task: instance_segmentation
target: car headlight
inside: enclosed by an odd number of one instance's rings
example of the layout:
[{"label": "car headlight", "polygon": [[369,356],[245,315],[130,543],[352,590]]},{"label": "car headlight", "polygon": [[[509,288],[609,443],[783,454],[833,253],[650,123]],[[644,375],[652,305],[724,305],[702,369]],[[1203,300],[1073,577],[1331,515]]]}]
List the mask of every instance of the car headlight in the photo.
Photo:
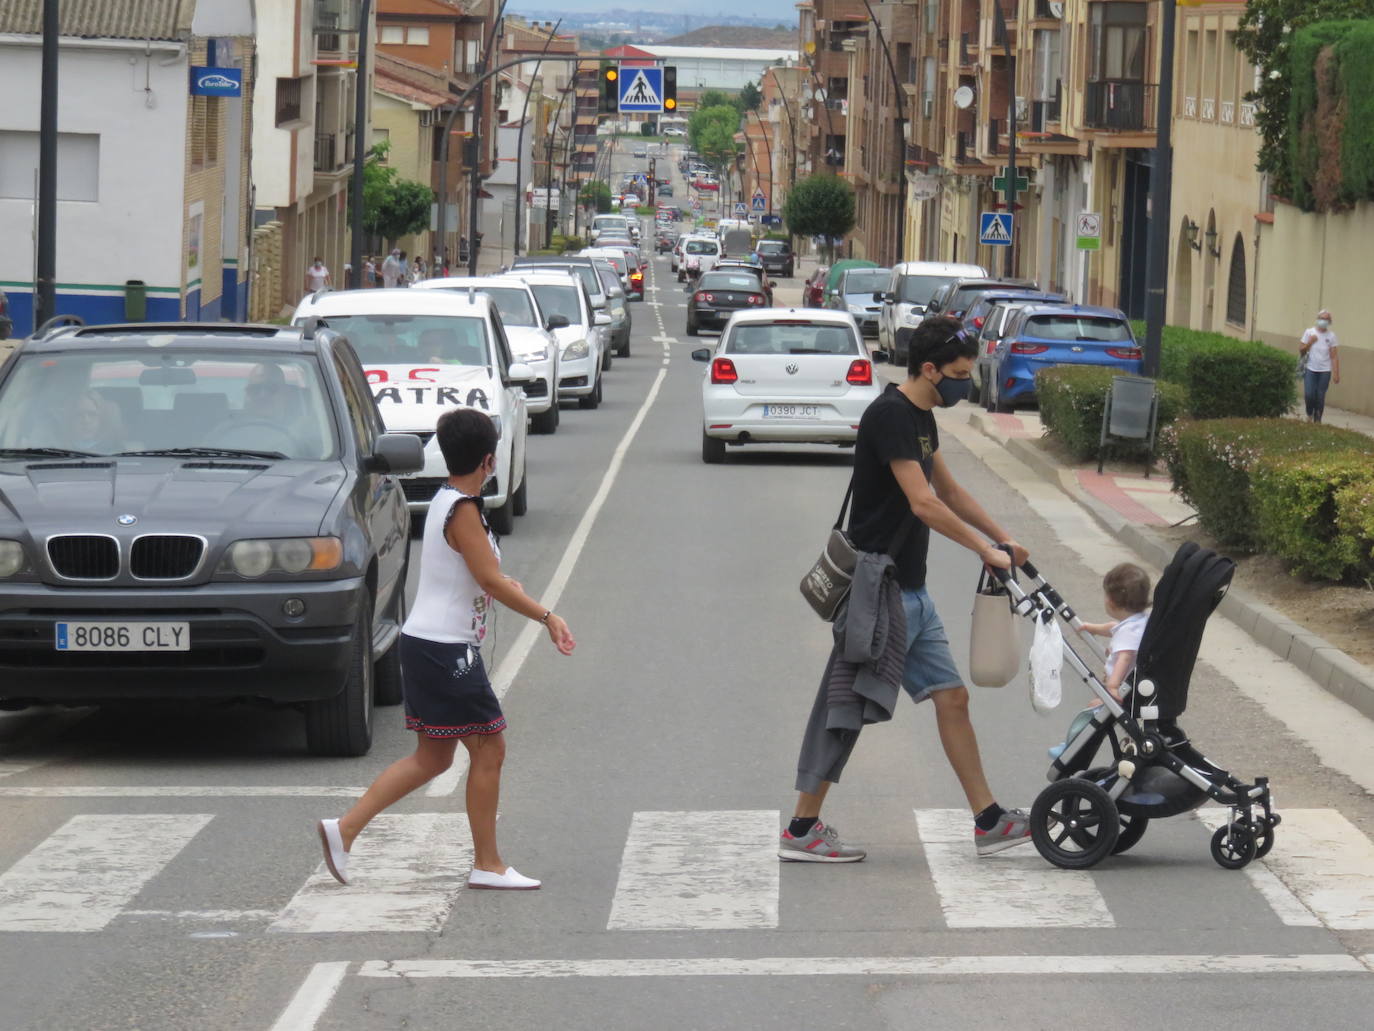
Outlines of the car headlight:
[{"label": "car headlight", "polygon": [[865,308],[861,305],[851,304],[847,304],[847,309],[850,314],[857,316],[863,316],[865,313]]},{"label": "car headlight", "polygon": [[589,355],[588,344],[583,340],[578,340],[568,345],[563,352],[561,357],[565,360],[573,360],[585,358]]},{"label": "car headlight", "polygon": [[312,538],[251,539],[236,541],[226,551],[217,571],[251,579],[257,578],[272,572],[298,574],[310,571],[318,572],[337,569],[342,564],[342,543],[337,537],[316,537]]},{"label": "car headlight", "polygon": [[0,540],[0,579],[11,577],[24,570],[26,566],[26,554],[23,546],[19,541],[11,540]]},{"label": "car headlight", "polygon": [[517,355],[518,360],[529,362],[538,362],[546,360],[549,356],[549,352],[546,346],[536,349],[527,351]]}]

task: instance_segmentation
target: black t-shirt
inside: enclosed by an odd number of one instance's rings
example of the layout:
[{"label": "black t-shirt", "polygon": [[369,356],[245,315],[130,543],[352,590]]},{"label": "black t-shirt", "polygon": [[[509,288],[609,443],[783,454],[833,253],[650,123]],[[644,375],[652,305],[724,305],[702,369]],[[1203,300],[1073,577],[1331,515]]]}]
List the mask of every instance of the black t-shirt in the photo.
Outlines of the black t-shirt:
[{"label": "black t-shirt", "polygon": [[[911,510],[910,504],[891,470],[892,461],[910,459],[918,462],[929,481],[934,455],[940,443],[934,414],[913,404],[894,384],[889,386],[863,413],[859,427],[854,458],[854,490],[848,529],[853,544],[863,551],[886,552]],[[904,543],[895,556],[898,580],[903,589],[917,589],[925,584],[930,529],[913,515]]]}]

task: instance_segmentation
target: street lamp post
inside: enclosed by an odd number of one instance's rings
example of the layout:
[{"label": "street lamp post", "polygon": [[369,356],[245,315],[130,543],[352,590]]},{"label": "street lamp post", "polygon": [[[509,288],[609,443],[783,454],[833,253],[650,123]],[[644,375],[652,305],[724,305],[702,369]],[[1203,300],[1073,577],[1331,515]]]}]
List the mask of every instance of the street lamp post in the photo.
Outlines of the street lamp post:
[{"label": "street lamp post", "polygon": [[372,0],[361,0],[357,50],[357,64],[355,76],[354,147],[352,177],[351,246],[350,251],[351,267],[347,285],[356,289],[362,285],[363,225],[363,194],[364,172],[367,149],[364,145],[363,132],[367,117],[368,107],[367,68]]},{"label": "street lamp post", "polygon": [[[538,78],[542,61],[554,39],[562,20],[561,17],[553,26],[548,35],[531,76],[530,88],[526,90],[517,143],[516,170],[515,212],[514,216],[515,228],[513,244],[513,255],[519,256],[522,231],[523,183],[522,166],[524,150],[523,148],[530,96],[534,89],[534,84],[542,81]],[[546,190],[546,206],[549,201]]]},{"label": "street lamp post", "polygon": [[1176,24],[1176,0],[1161,0],[1161,50],[1159,82],[1157,92],[1156,142],[1150,186],[1150,226],[1147,240],[1146,337],[1143,359],[1143,373],[1153,378],[1159,374],[1167,295],[1168,247],[1171,213],[1172,149],[1171,130]]},{"label": "street lamp post", "polygon": [[[756,110],[752,110],[748,113],[753,113],[759,125],[765,145],[769,168],[768,213],[770,217],[773,213],[773,195],[775,186],[774,181],[774,167],[770,141],[762,119]],[[755,157],[756,171],[757,173],[757,162]]]},{"label": "street lamp post", "polygon": [[906,121],[903,91],[884,33],[869,0],[862,0],[875,30],[876,36],[884,55],[891,78],[897,112],[895,123],[895,144],[894,161],[896,166],[897,214],[895,258],[896,263],[904,260],[906,208],[905,159],[905,137],[904,126]]}]

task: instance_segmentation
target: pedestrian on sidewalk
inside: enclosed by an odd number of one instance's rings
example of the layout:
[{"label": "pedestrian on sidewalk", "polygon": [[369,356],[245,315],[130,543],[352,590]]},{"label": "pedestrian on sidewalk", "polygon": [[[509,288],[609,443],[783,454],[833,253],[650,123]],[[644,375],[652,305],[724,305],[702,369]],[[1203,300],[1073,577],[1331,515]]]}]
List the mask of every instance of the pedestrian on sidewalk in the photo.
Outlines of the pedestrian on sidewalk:
[{"label": "pedestrian on sidewalk", "polygon": [[375,288],[377,279],[377,263],[373,257],[369,256],[365,258],[363,268],[363,280],[362,284],[363,288]]},{"label": "pedestrian on sidewalk", "polygon": [[[906,630],[899,684],[916,703],[931,699],[945,755],[961,784],[973,816],[973,840],[978,855],[987,855],[1031,840],[1027,813],[998,805],[987,783],[969,711],[969,694],[955,665],[943,625],[926,590],[928,548],[931,529],[972,551],[988,566],[1005,569],[1024,563],[1029,556],[956,480],[941,454],[934,408],[951,406],[968,397],[977,345],[964,332],[957,318],[930,318],[915,330],[910,342],[907,380],[887,387],[862,415],[855,448],[849,535],[856,549],[873,555],[892,549]],[[838,656],[833,652],[805,730],[795,786],[800,793],[793,818],[781,835],[779,854],[781,860],[837,863],[862,861],[867,852],[841,840],[835,828],[820,821],[821,808],[831,784],[837,781],[858,738],[858,728],[832,730],[836,696],[830,679]],[[865,723],[889,718],[898,696],[895,685],[878,706],[887,710],[870,717],[874,706],[865,704]]]},{"label": "pedestrian on sidewalk", "polygon": [[305,278],[305,292],[309,294],[332,286],[332,280],[329,270],[325,265],[320,257],[316,256],[306,271]]},{"label": "pedestrian on sidewalk", "polygon": [[468,887],[499,890],[536,890],[542,882],[522,875],[503,861],[496,844],[496,819],[507,724],[487,675],[480,650],[494,600],[543,625],[559,653],[571,656],[576,643],[565,621],[527,594],[519,582],[501,572],[499,544],[483,513],[482,487],[496,472],[497,429],[489,416],[476,409],[455,409],[439,417],[435,432],[450,475],[429,507],[423,530],[423,547],[416,598],[395,647],[400,648],[406,727],[418,733],[416,752],[390,765],[342,818],[318,821],[327,867],[338,881],[348,884],[347,863],[353,843],[372,818],[450,768],[459,740],[471,759],[466,788],[466,810],[473,840],[474,860]]},{"label": "pedestrian on sidewalk", "polygon": [[1314,423],[1321,423],[1323,419],[1326,394],[1331,382],[1340,383],[1340,370],[1337,334],[1331,329],[1332,317],[1330,311],[1324,309],[1318,312],[1314,326],[1305,331],[1300,342],[1300,353],[1304,360],[1304,393],[1307,418]]},{"label": "pedestrian on sidewalk", "polygon": [[384,288],[396,288],[404,273],[404,266],[402,260],[402,251],[394,248],[383,262],[381,270]]}]

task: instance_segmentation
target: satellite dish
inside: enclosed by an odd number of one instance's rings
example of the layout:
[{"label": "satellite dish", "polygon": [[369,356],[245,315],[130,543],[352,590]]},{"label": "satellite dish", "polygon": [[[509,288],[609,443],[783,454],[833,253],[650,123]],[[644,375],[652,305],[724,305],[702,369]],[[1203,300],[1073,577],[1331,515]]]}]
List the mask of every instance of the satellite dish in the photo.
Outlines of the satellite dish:
[{"label": "satellite dish", "polygon": [[954,93],[953,98],[955,106],[961,110],[967,109],[973,105],[975,98],[974,90],[969,86],[965,85],[958,88]]}]

